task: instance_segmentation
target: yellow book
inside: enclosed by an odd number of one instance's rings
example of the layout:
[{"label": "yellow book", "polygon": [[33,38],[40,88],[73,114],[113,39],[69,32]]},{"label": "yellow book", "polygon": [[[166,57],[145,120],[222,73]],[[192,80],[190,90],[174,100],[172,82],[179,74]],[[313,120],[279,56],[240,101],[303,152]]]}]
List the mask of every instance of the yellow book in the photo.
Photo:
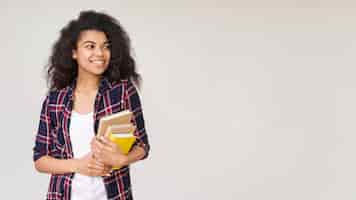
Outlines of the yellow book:
[{"label": "yellow book", "polygon": [[[130,124],[123,124],[119,125],[115,125],[109,126],[105,135],[108,135],[110,140],[116,144],[122,152],[123,153],[127,155],[136,139],[136,138],[133,134],[136,128],[134,125]],[[123,166],[116,166],[112,168],[115,169],[119,169]]]}]

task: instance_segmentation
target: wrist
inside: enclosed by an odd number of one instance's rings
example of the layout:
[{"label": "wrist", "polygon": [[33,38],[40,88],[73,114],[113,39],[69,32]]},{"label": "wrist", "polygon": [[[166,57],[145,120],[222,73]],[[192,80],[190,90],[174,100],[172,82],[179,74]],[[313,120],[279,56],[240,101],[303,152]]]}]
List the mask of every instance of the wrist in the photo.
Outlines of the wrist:
[{"label": "wrist", "polygon": [[114,161],[114,166],[122,166],[120,167],[124,166],[129,165],[129,160],[127,155],[117,155]]},{"label": "wrist", "polygon": [[77,159],[71,159],[71,162],[69,166],[70,166],[70,171],[73,173],[78,173],[79,169],[79,160]]},{"label": "wrist", "polygon": [[123,158],[123,166],[126,166],[130,164],[128,155],[124,155]]}]

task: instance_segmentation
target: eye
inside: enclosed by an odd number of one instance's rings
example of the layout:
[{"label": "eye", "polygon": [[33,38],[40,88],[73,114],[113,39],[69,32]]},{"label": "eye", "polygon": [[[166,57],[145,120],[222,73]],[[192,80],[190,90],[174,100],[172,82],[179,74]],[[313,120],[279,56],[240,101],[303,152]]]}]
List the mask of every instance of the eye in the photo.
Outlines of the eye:
[{"label": "eye", "polygon": [[94,49],[95,47],[95,45],[93,44],[89,44],[85,46],[85,48],[90,49]]},{"label": "eye", "polygon": [[103,47],[103,49],[110,49],[111,47],[111,45],[109,44],[105,44]]}]

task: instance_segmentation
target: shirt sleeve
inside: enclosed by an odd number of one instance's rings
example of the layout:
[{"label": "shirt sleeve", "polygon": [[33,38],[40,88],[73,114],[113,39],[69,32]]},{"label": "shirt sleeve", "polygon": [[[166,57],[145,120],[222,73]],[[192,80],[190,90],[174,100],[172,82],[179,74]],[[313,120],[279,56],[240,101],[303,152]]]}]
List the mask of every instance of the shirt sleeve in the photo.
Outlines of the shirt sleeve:
[{"label": "shirt sleeve", "polygon": [[49,108],[48,110],[49,104],[49,96],[46,96],[46,97],[42,105],[42,109],[41,110],[39,124],[37,132],[35,139],[35,145],[33,149],[33,160],[35,161],[39,159],[41,157],[45,155],[49,155],[52,149],[53,149],[52,144],[53,144],[50,127],[51,127],[49,113]]},{"label": "shirt sleeve", "polygon": [[135,133],[136,139],[135,144],[134,142],[133,146],[138,146],[142,147],[145,151],[145,156],[141,159],[143,159],[147,158],[150,150],[150,147],[147,134],[146,132],[145,125],[141,103],[139,95],[137,90],[134,84],[130,81],[128,81],[127,88],[126,93],[127,91],[126,98],[126,104],[129,110],[133,113],[132,122],[136,127]]}]

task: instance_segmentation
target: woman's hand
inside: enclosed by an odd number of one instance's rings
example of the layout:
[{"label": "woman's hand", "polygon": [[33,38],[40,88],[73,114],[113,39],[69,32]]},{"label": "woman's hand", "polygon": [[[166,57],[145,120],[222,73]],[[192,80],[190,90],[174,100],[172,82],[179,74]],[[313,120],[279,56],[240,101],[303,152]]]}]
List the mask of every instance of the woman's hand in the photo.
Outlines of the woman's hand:
[{"label": "woman's hand", "polygon": [[93,155],[91,152],[79,159],[77,159],[76,169],[75,171],[83,175],[90,176],[108,176],[110,175],[111,167],[107,166],[106,166],[101,162],[93,157]]},{"label": "woman's hand", "polygon": [[98,160],[106,165],[108,165],[116,167],[121,167],[129,164],[128,161],[128,156],[122,153],[119,147],[114,143],[107,138],[105,137],[96,138],[96,136],[91,142],[91,149],[96,159],[98,159]]}]

